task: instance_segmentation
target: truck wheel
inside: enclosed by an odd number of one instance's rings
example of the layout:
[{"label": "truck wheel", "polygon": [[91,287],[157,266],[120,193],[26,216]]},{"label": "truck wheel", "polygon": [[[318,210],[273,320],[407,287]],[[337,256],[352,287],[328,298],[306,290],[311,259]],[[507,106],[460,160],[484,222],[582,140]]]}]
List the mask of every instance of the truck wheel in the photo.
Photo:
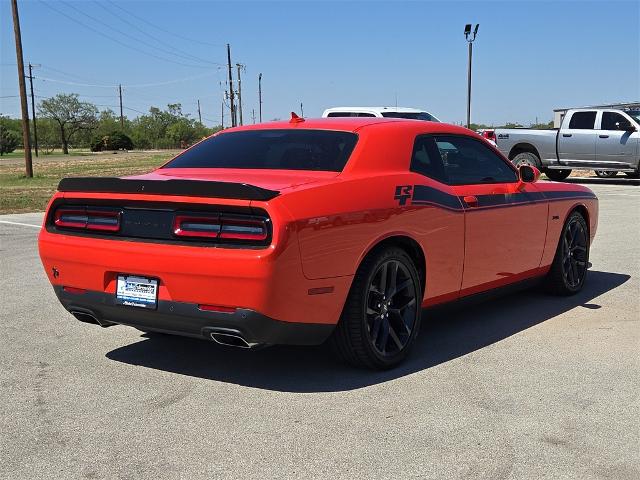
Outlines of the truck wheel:
[{"label": "truck wheel", "polygon": [[522,165],[526,165],[541,169],[541,164],[540,160],[534,153],[528,152],[521,152],[515,156],[512,160],[512,162],[516,167],[520,167]]},{"label": "truck wheel", "polygon": [[589,257],[589,236],[587,224],[583,216],[575,210],[567,220],[562,230],[553,262],[551,268],[544,281],[544,285],[549,292],[558,295],[573,295],[582,289],[586,277]]},{"label": "truck wheel", "polygon": [[561,181],[565,179],[570,175],[571,171],[570,169],[560,169],[562,170],[554,169],[548,169],[544,172],[548,178],[553,181]]},{"label": "truck wheel", "polygon": [[597,176],[601,178],[611,178],[616,176],[618,172],[616,171],[599,170],[595,170],[596,177]]},{"label": "truck wheel", "polygon": [[625,172],[625,175],[629,178],[633,179],[637,179],[640,178],[640,171],[636,171],[638,172]]},{"label": "truck wheel", "polygon": [[412,260],[405,251],[396,247],[388,247],[364,259],[356,274],[339,322],[330,340],[334,351],[344,360],[356,366],[362,366],[374,369],[388,369],[398,364],[406,358],[415,340],[420,326],[422,291],[417,270]]}]

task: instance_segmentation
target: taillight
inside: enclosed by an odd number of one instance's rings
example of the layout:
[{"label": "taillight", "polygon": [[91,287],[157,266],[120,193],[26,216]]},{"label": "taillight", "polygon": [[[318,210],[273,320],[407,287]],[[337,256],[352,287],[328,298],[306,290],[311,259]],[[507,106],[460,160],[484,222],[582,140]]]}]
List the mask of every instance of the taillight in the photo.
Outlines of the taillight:
[{"label": "taillight", "polygon": [[54,222],[55,226],[59,228],[100,231],[116,232],[120,229],[121,211],[113,209],[98,209],[83,207],[60,207],[55,211]]},{"label": "taillight", "polygon": [[263,218],[248,217],[220,216],[203,216],[178,214],[174,217],[173,228],[173,234],[179,237],[205,238],[232,241],[263,242],[268,238],[269,233],[267,219]]},{"label": "taillight", "polygon": [[262,241],[267,240],[268,232],[266,222],[262,219],[249,219],[227,218],[223,218],[221,231],[219,238],[231,240],[239,240]]},{"label": "taillight", "polygon": [[173,228],[173,232],[176,236],[185,237],[196,237],[217,238],[221,229],[219,217],[187,216],[189,215],[176,215],[174,219]]}]

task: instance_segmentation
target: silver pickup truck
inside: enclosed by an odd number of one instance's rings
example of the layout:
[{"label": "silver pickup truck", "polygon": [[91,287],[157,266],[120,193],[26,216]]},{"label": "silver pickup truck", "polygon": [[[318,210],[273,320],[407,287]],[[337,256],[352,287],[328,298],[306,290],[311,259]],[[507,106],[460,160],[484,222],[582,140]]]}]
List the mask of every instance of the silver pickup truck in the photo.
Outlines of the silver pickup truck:
[{"label": "silver pickup truck", "polygon": [[535,166],[544,172],[551,180],[560,181],[568,177],[572,169],[593,170],[604,172],[623,172],[631,178],[638,178],[640,174],[640,110],[594,109],[573,109],[566,112],[559,129],[542,130],[530,129],[496,129],[495,136],[498,149],[516,165],[527,164]]}]

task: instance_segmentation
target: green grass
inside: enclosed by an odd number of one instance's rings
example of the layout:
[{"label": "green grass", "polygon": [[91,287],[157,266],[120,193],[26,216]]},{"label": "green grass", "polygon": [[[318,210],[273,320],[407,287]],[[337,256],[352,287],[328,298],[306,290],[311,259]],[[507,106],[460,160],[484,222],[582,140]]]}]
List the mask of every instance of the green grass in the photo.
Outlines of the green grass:
[{"label": "green grass", "polygon": [[34,163],[34,178],[26,178],[24,174],[24,167],[20,165],[0,165],[0,214],[26,212],[43,211],[54,192],[61,178],[76,176],[123,176],[144,173],[154,170],[173,156],[176,152],[152,153],[120,154],[116,156],[95,156],[88,158],[51,160],[41,163]]},{"label": "green grass", "polygon": [[[48,153],[43,151],[39,151],[39,157],[36,157],[34,152],[31,157],[35,160],[41,158],[64,157],[62,150],[55,149]],[[0,164],[3,159],[24,158],[24,150],[16,150],[12,152],[4,154],[0,157]],[[76,156],[89,156],[93,154],[87,149],[69,149],[69,155]]]}]

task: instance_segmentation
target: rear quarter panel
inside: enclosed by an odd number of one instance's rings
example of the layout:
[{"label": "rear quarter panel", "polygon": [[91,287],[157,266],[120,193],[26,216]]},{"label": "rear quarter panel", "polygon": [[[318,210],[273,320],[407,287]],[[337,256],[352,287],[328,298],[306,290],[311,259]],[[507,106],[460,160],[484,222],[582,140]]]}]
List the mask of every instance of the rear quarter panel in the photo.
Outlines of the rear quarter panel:
[{"label": "rear quarter panel", "polygon": [[357,150],[344,173],[331,183],[288,193],[280,198],[295,220],[304,275],[310,279],[329,278],[354,275],[364,256],[378,243],[391,236],[404,236],[413,239],[422,247],[426,260],[426,288],[425,299],[436,297],[460,291],[464,249],[464,216],[460,213],[433,206],[400,206],[395,194],[397,185],[436,184],[428,178],[408,171],[415,134],[405,129],[396,131],[391,127],[370,136],[362,135]]}]

